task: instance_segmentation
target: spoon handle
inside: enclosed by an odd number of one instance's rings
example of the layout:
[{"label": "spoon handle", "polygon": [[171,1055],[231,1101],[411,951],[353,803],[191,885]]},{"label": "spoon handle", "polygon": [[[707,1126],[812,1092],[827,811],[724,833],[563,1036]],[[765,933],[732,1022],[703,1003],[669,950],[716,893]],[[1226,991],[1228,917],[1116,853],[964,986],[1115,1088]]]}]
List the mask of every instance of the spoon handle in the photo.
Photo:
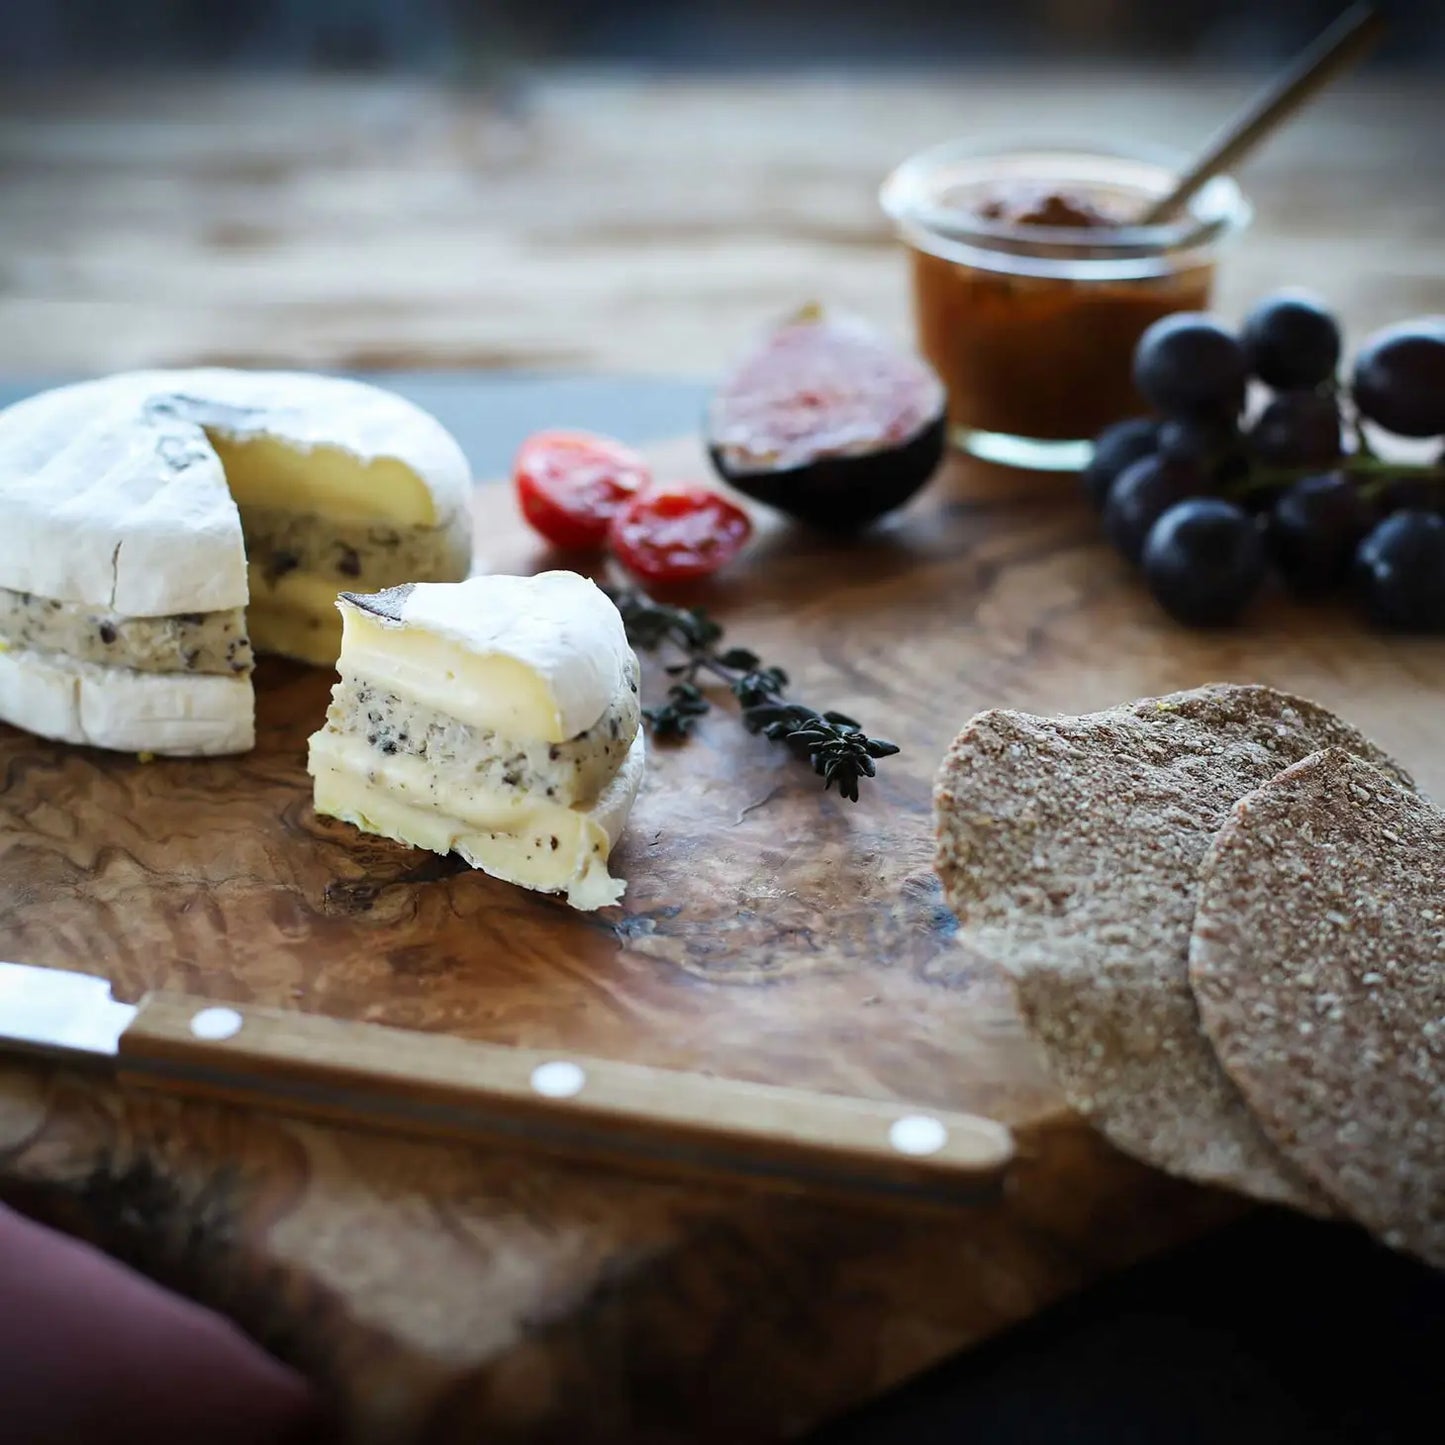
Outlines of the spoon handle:
[{"label": "spoon handle", "polygon": [[1140,224],[1149,225],[1165,222],[1215,175],[1221,173],[1260,142],[1340,72],[1356,62],[1373,45],[1385,28],[1385,19],[1373,3],[1357,3],[1347,10],[1253,100],[1218,132],[1192,166],[1176,182],[1172,189],[1145,211]]}]

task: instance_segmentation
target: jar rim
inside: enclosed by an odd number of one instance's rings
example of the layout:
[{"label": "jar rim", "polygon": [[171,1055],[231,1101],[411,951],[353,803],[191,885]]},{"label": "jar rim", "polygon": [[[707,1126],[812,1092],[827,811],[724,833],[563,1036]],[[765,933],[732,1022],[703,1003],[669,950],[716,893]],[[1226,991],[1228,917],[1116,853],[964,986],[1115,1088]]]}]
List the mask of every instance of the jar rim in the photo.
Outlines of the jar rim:
[{"label": "jar rim", "polygon": [[1138,195],[1141,202],[1164,194],[1190,158],[1162,147],[1090,145],[1046,139],[976,140],[959,138],[914,153],[889,175],[880,189],[879,201],[902,237],[917,249],[977,267],[1031,275],[1115,279],[1154,277],[1206,262],[1216,246],[1238,234],[1252,218],[1252,207],[1232,177],[1214,177],[1190,200],[1180,218],[1157,224],[1106,228],[1033,225],[994,220],[948,199],[949,194],[1011,177],[1027,184],[1106,186]]}]

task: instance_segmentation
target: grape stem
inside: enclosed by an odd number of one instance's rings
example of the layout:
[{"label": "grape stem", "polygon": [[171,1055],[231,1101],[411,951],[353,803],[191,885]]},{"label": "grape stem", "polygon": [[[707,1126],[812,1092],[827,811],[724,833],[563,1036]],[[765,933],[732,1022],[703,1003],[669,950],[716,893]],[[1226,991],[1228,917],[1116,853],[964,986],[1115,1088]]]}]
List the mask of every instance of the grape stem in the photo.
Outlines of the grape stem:
[{"label": "grape stem", "polygon": [[1368,497],[1395,480],[1410,479],[1445,484],[1445,463],[1411,464],[1386,461],[1372,454],[1366,456],[1356,455],[1328,467],[1263,469],[1240,481],[1232,484],[1225,490],[1237,496],[1258,490],[1290,485],[1306,477],[1329,471],[1342,472],[1359,481],[1361,493]]}]

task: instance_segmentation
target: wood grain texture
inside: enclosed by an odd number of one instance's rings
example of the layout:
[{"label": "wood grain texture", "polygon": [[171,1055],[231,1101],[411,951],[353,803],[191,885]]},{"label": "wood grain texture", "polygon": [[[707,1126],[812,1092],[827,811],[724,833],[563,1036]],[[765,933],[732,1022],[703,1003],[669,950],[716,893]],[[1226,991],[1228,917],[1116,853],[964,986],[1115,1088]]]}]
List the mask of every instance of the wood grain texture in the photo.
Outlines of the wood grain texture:
[{"label": "wood grain texture", "polygon": [[[106,972],[128,999],[154,987],[451,1034],[985,1113],[1017,1128],[1022,1156],[1003,1201],[943,1224],[582,1173],[493,1153],[391,1140],[107,1091],[85,1081],[10,1068],[0,1091],[0,1179],[241,1319],[336,1387],[362,1440],[749,1440],[790,1436],[1107,1271],[1200,1230],[1237,1206],[1124,1161],[1062,1110],[997,975],[959,948],[931,866],[930,780],[947,742],[970,713],[990,705],[1078,711],[1219,678],[1269,682],[1335,705],[1445,795],[1437,710],[1445,643],[1370,635],[1344,614],[1270,601],[1249,631],[1201,637],[1164,621],[1106,548],[1067,480],[1003,474],[956,462],[903,514],[868,540],[828,544],[766,519],[745,561],[700,596],[743,642],[791,669],[799,696],[846,710],[903,745],[857,807],[842,803],[781,750],[744,734],[724,703],[683,749],[658,748],[616,867],[630,884],[622,911],[588,916],[313,815],[304,770],[304,739],[323,714],[329,678],[269,659],[261,664],[259,748],[240,760],[150,763],[0,734],[0,951],[23,960]],[[505,490],[478,493],[481,562],[500,571],[555,563],[525,535]],[[692,441],[657,451],[664,475],[694,474],[703,463]],[[656,698],[667,680],[646,666],[645,692]]]},{"label": "wood grain texture", "polygon": [[[208,362],[371,369],[496,366],[714,374],[768,325],[812,296],[858,311],[901,337],[907,326],[906,271],[875,200],[881,178],[909,152],[952,136],[1027,135],[1166,145],[1193,153],[1259,87],[1259,75],[1089,69],[979,68],[951,73],[773,75],[750,79],[542,73],[504,93],[359,80],[194,78],[63,84],[8,81],[0,97],[0,366],[36,373]],[[1391,320],[1445,309],[1438,240],[1445,223],[1445,149],[1425,142],[1445,129],[1445,93],[1432,78],[1384,72],[1343,79],[1249,161],[1240,178],[1257,206],[1257,225],[1222,266],[1218,304],[1231,315],[1267,289],[1304,280],[1342,305],[1354,339]]]}]

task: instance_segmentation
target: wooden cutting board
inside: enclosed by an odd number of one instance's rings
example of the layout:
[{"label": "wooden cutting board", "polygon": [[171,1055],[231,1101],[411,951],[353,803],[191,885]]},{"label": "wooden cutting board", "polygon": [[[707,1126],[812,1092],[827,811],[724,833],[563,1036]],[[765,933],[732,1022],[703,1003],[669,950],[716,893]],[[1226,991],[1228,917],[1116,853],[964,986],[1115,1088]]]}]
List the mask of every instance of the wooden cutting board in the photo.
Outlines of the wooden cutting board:
[{"label": "wooden cutting board", "polygon": [[[313,815],[303,745],[323,715],[330,677],[269,659],[258,668],[259,748],[240,760],[147,763],[0,731],[0,956],[108,974],[124,998],[158,986],[389,1024],[983,1112],[1017,1129],[1023,1154],[1003,1201],[947,1220],[628,1180],[458,1147],[401,1141],[120,1094],[99,1083],[10,1063],[0,1071],[0,1191],[27,1200],[225,1310],[336,1389],[361,1440],[745,1440],[791,1436],[1105,1273],[1206,1228],[1237,1206],[1123,1160],[1062,1109],[995,973],[958,946],[931,865],[930,779],[947,742],[972,712],[991,705],[1077,711],[1212,680],[1265,681],[1337,706],[1445,796],[1439,721],[1445,642],[1380,638],[1340,611],[1270,601],[1246,632],[1192,635],[1163,620],[1098,536],[1069,479],[1008,475],[956,461],[910,510],[869,540],[831,545],[767,522],[747,559],[699,597],[742,643],[790,671],[798,699],[846,711],[903,746],[856,806],[843,803],[781,749],[742,732],[726,699],[685,747],[658,747],[616,867],[630,882],[621,911],[588,916]],[[479,558],[495,571],[551,564],[516,520],[508,492],[494,486],[478,492]],[[700,471],[695,442],[656,449],[663,474]],[[647,693],[659,697],[667,679],[647,665]]]}]

